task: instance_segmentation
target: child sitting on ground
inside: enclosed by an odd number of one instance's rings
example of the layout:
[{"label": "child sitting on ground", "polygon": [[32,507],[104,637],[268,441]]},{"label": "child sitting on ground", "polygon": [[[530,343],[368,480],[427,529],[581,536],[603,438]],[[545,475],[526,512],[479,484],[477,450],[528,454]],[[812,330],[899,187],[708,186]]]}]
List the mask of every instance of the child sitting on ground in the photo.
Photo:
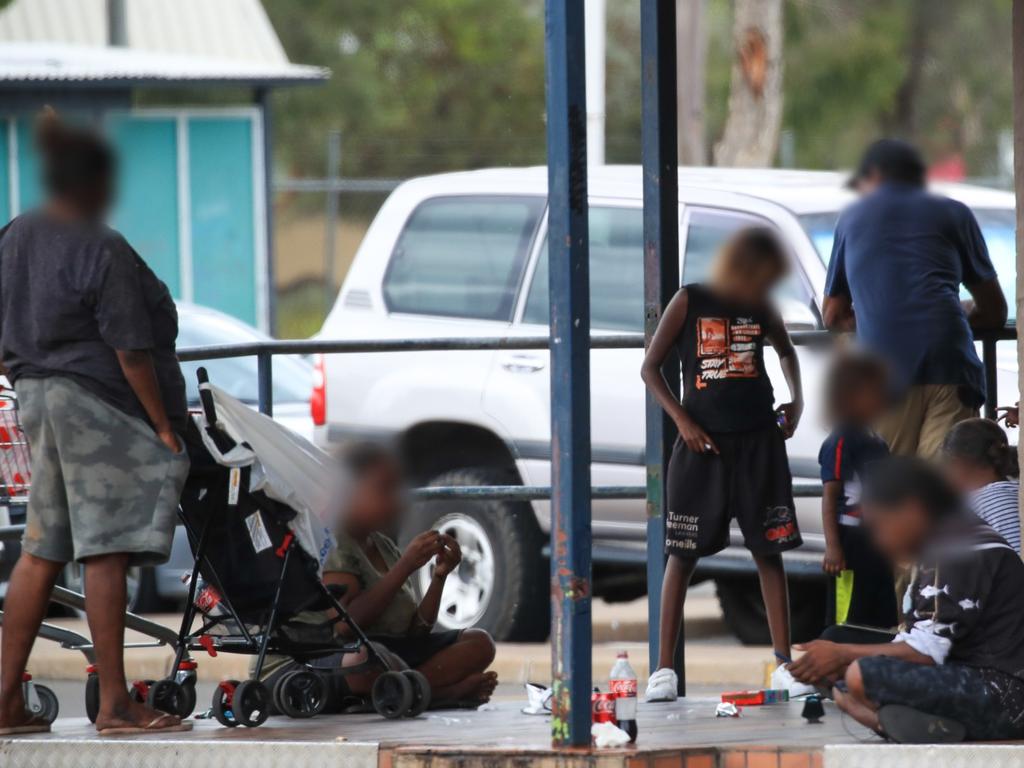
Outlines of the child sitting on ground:
[{"label": "child sitting on ground", "polygon": [[[458,542],[447,534],[433,529],[415,536],[402,551],[384,532],[397,528],[405,508],[403,475],[398,460],[389,450],[379,444],[367,443],[351,447],[345,455],[354,488],[339,531],[337,547],[331,555],[332,572],[324,582],[344,585],[348,590],[341,599],[353,619],[372,639],[425,675],[432,688],[432,707],[454,706],[475,708],[488,701],[497,684],[497,674],[486,670],[495,657],[495,645],[488,632],[478,629],[434,631],[446,579],[455,572],[462,558]],[[431,567],[431,581],[424,595],[418,601],[411,578],[422,567]]]},{"label": "child sitting on ground", "polygon": [[[788,270],[788,255],[774,230],[755,226],[735,233],[716,256],[709,284],[684,285],[666,307],[641,368],[643,380],[680,431],[667,471],[666,550],[668,557],[663,582],[658,669],[649,678],[646,701],[671,701],[677,698],[677,676],[672,667],[688,584],[699,559],[725,549],[729,542],[731,520],[736,519],[758,569],[774,652],[781,663],[772,676],[772,688],[789,688],[792,695],[813,690],[796,685],[783,664],[789,660],[790,642],[788,593],[781,553],[800,545],[785,441],[796,430],[803,407],[798,359],[783,322],[770,297],[773,289]],[[765,342],[776,349],[792,400],[776,409],[774,391],[763,362]],[[663,375],[663,363],[674,350],[682,364],[684,397],[679,403]]]},{"label": "child sitting on ground", "polygon": [[892,566],[877,553],[862,525],[860,504],[861,484],[865,469],[870,463],[888,457],[887,443],[870,428],[886,409],[886,370],[879,360],[863,352],[849,351],[838,354],[833,362],[826,380],[826,406],[833,429],[821,447],[819,461],[823,485],[822,522],[826,546],[822,569],[830,576],[826,619],[829,624],[846,624],[889,629],[897,623],[897,610]]},{"label": "child sitting on ground", "polygon": [[996,422],[974,417],[958,423],[945,438],[942,449],[942,456],[947,475],[956,488],[965,495],[971,509],[1007,541],[1017,552],[1021,552],[1021,533],[1019,511],[1019,473],[1016,447],[1010,446],[1006,434]]}]

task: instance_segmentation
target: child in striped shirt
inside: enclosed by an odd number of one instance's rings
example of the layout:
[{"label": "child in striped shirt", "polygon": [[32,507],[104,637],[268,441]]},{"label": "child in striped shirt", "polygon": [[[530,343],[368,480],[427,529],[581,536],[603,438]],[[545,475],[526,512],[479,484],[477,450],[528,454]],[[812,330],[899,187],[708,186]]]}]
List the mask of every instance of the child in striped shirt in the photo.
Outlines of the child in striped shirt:
[{"label": "child in striped shirt", "polygon": [[945,438],[942,451],[946,472],[951,481],[964,495],[974,513],[995,530],[1020,554],[1021,548],[1021,530],[1019,512],[1019,493],[1017,448],[1009,445],[1006,434],[996,422],[980,418],[974,418],[957,423]]}]

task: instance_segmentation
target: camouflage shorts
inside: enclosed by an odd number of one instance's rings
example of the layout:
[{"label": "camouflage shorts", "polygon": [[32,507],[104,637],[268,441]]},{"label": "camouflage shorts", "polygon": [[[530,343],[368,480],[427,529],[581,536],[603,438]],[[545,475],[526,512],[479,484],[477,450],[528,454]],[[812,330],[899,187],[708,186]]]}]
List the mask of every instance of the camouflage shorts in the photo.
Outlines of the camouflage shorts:
[{"label": "camouflage shorts", "polygon": [[15,386],[22,425],[30,445],[32,478],[23,545],[25,552],[50,561],[65,562],[104,554],[131,553],[133,566],[166,561],[171,546],[178,502],[190,464],[186,453],[173,454],[145,422],[120,411],[68,378],[21,378]]}]

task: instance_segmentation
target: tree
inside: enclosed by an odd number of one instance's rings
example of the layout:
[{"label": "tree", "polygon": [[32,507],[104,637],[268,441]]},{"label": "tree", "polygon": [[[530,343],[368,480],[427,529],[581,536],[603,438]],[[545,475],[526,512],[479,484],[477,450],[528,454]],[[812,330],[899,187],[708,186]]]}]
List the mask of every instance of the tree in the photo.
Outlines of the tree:
[{"label": "tree", "polygon": [[733,56],[728,116],[721,141],[715,147],[715,164],[730,166],[769,166],[774,160],[782,118],[783,45],[782,0],[736,0],[734,8],[733,37]]},{"label": "tree", "polygon": [[707,34],[705,23],[707,0],[676,0],[677,29],[678,135],[678,151],[680,165],[702,165],[708,162],[705,119],[706,87]]}]

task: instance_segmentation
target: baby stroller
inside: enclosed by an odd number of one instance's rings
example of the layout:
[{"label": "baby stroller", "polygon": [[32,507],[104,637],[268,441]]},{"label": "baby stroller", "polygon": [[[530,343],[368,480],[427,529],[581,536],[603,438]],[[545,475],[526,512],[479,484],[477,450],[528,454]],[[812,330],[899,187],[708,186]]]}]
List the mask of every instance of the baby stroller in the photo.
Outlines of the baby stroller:
[{"label": "baby stroller", "polygon": [[[174,670],[194,650],[255,655],[256,659],[250,680],[221,682],[213,695],[212,714],[222,725],[255,727],[263,723],[273,709],[292,717],[312,717],[323,711],[329,696],[329,680],[307,663],[330,655],[367,650],[368,662],[385,670],[372,687],[371,704],[385,718],[415,717],[428,707],[430,686],[421,672],[396,668],[373,646],[339,601],[345,590],[323,585],[319,569],[333,542],[328,514],[337,507],[339,472],[322,451],[208,383],[205,368],[198,371],[202,412],[194,418],[198,431],[187,442],[193,466],[181,499],[180,512],[195,560],[189,587],[189,596],[178,637]],[[285,655],[306,666],[281,675],[270,690],[260,679],[267,654]],[[160,682],[166,711],[182,712],[187,702],[179,700],[173,677]],[[333,610],[337,617],[317,624],[295,621],[302,612]],[[347,638],[337,637],[334,630],[340,622],[348,628]],[[197,629],[192,625],[201,613]]]}]

